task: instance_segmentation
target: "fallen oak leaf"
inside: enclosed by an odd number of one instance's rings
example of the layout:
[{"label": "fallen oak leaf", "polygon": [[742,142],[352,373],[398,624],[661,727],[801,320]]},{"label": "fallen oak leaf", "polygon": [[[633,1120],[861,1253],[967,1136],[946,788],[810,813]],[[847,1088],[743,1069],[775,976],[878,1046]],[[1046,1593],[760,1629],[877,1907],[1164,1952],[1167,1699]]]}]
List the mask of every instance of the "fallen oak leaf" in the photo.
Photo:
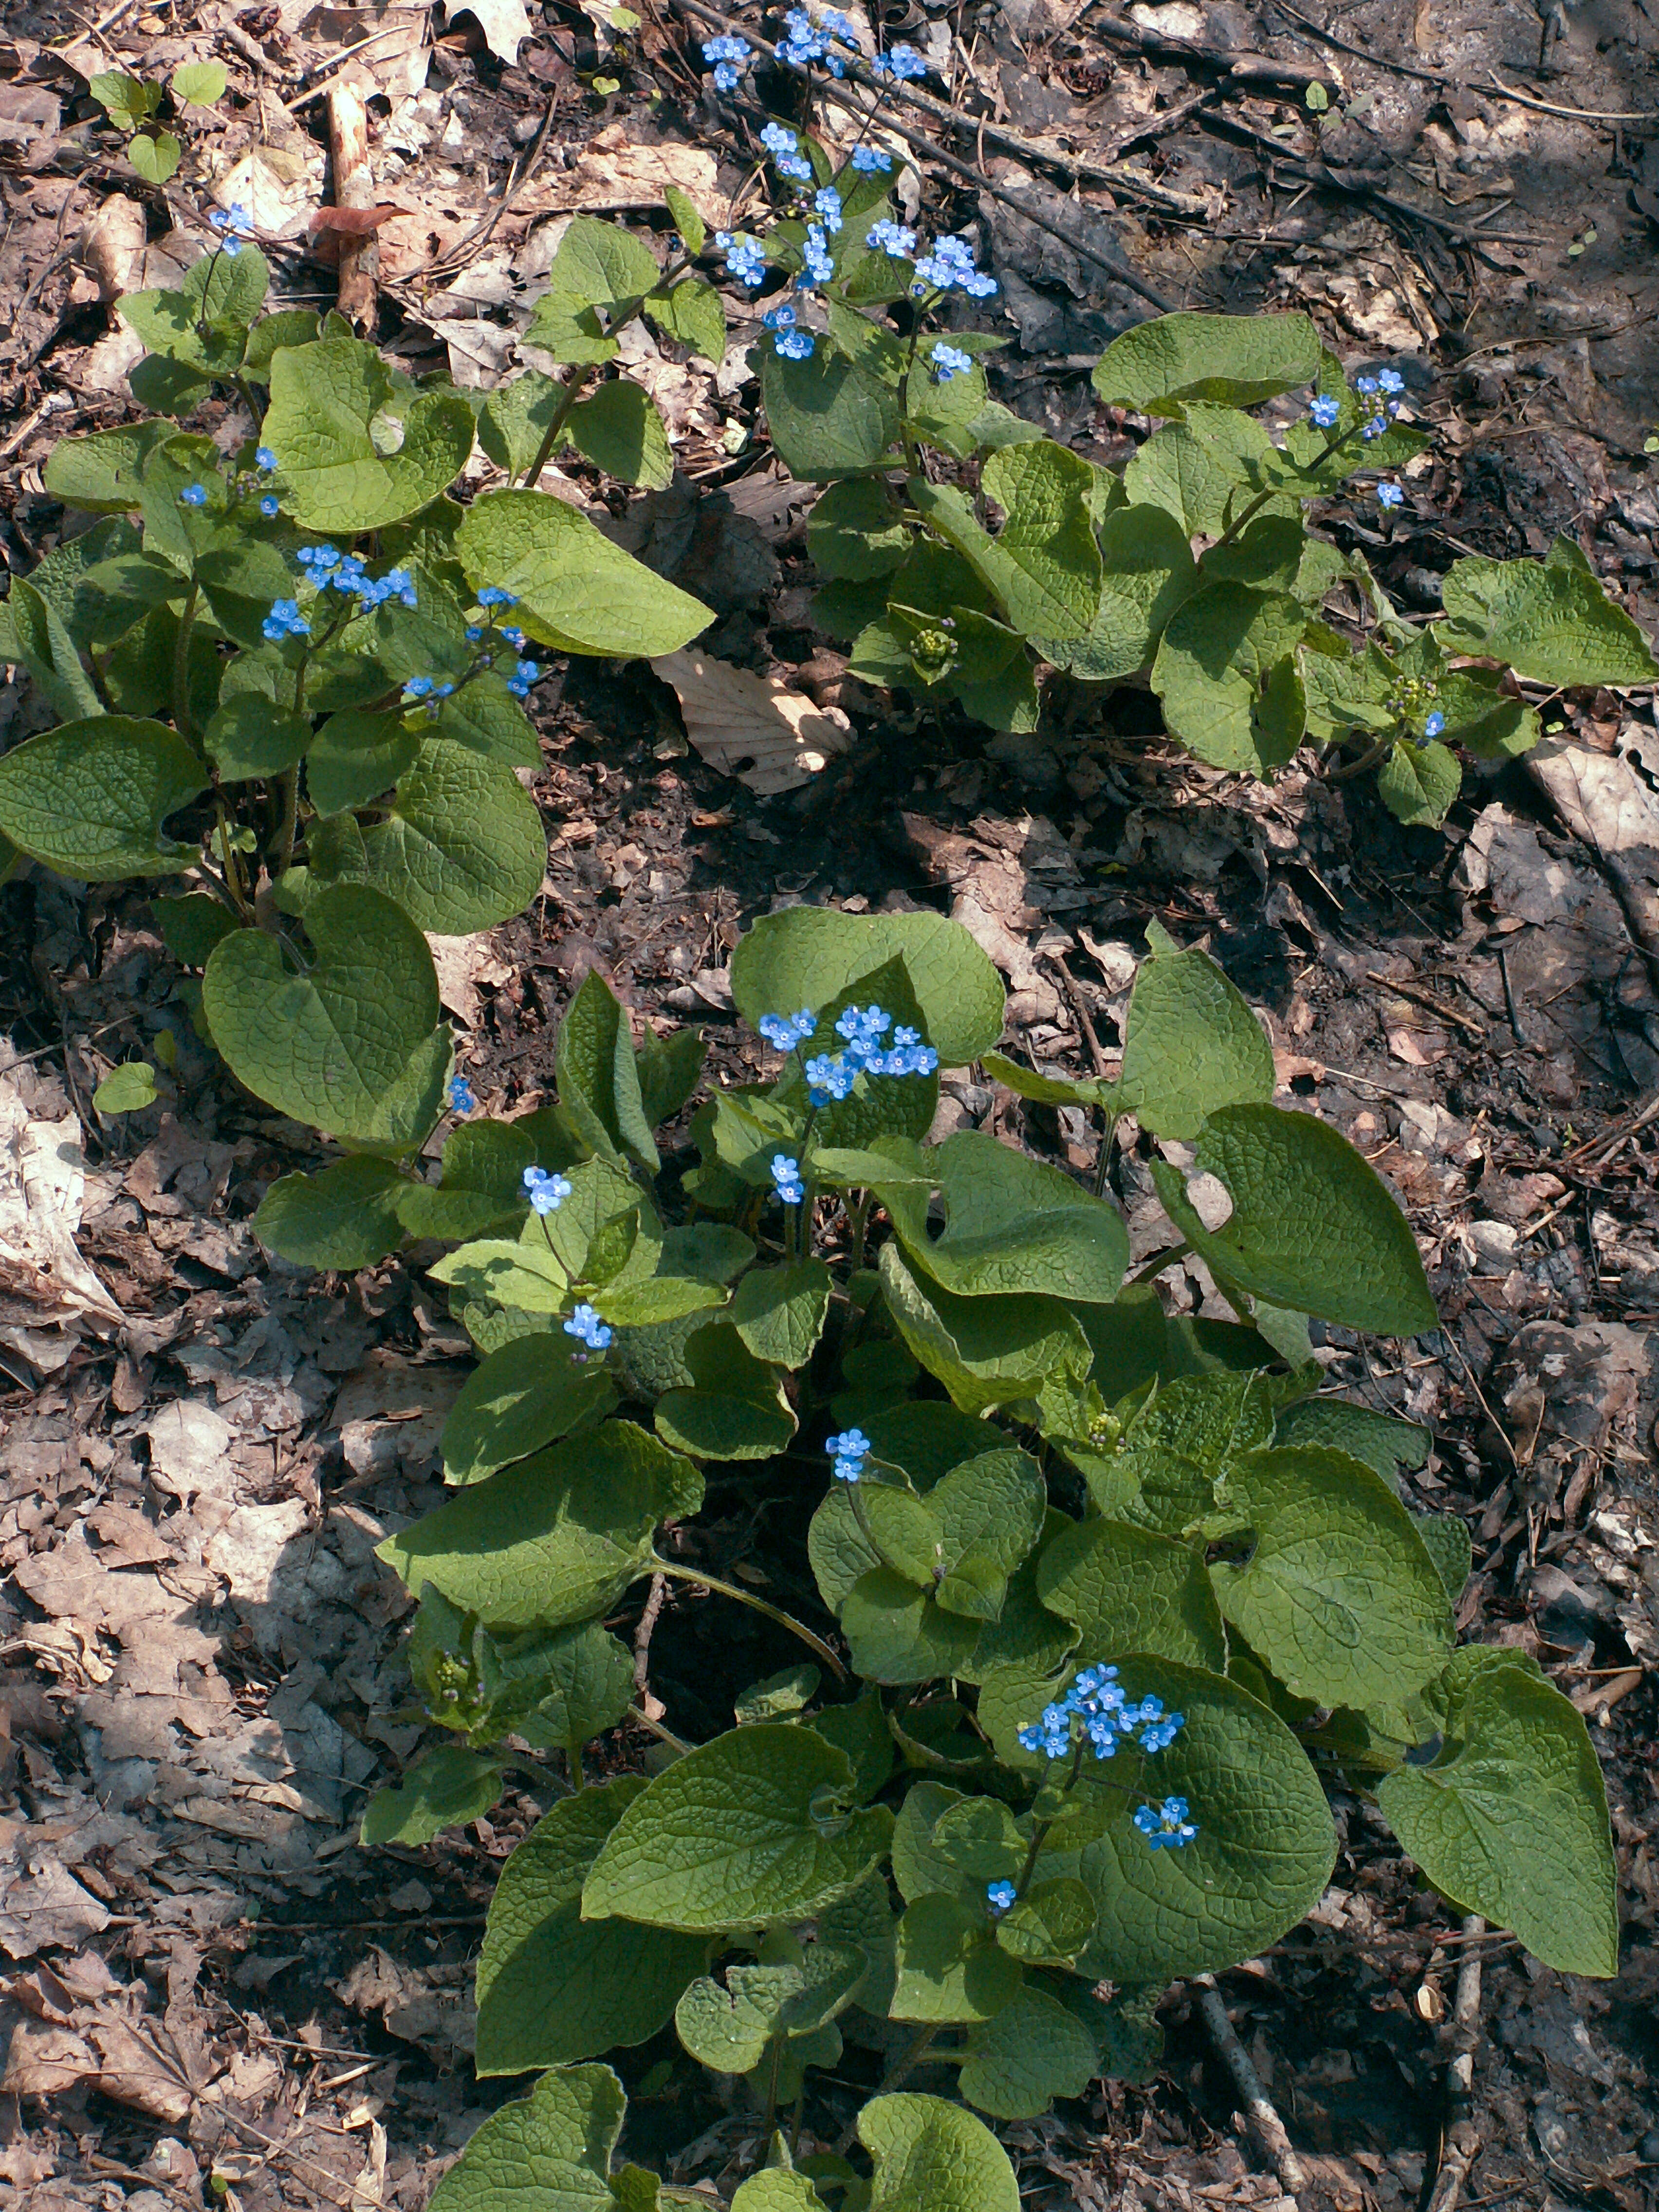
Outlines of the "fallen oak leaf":
[{"label": "fallen oak leaf", "polygon": [[839,708],[823,708],[775,677],[762,678],[690,647],[652,659],[651,667],[677,692],[689,741],[702,758],[719,771],[735,776],[759,795],[773,795],[800,788],[851,745],[854,735],[849,720]]}]

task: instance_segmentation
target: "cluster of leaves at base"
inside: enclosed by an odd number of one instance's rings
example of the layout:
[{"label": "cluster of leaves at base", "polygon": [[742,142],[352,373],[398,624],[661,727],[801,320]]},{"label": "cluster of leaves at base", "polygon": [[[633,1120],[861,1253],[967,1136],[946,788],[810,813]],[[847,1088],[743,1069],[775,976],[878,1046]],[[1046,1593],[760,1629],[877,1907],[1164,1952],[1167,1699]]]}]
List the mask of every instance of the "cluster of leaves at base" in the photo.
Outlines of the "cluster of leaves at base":
[{"label": "cluster of leaves at base", "polygon": [[[487,2075],[552,2069],[481,2131],[436,2200],[448,2209],[508,2204],[529,2160],[580,2166],[597,2203],[675,2202],[653,2177],[610,2165],[622,2098],[599,2057],[673,2028],[683,2051],[769,2112],[858,2045],[885,2057],[925,2032],[969,2104],[994,2119],[1030,2118],[1102,2074],[1140,2075],[1158,2060],[1152,2008],[1170,1978],[1226,1967],[1282,1936],[1322,1894],[1336,1844],[1316,1759],[1374,1797],[1429,1881],[1566,1972],[1611,1974],[1618,1950],[1610,1834],[1597,1765],[1580,1716],[1518,1651],[1455,1645],[1452,1615],[1470,1560],[1462,1522],[1408,1510],[1399,1483],[1428,1449],[1423,1431],[1322,1392],[1308,1317],[1396,1336],[1431,1329],[1436,1316],[1408,1226],[1369,1165],[1328,1125],[1275,1106],[1270,1047],[1249,1006],[1212,961],[1154,931],[1130,1001],[1121,1069],[1112,1081],[1073,1082],[1001,1057],[1002,990],[968,933],[940,917],[793,908],[760,921],[736,950],[732,992],[745,1019],[810,1011],[823,1040],[846,1008],[879,1003],[957,1066],[974,1060],[1026,1097],[1128,1115],[1187,1164],[1152,1164],[1175,1238],[1200,1255],[1238,1312],[1233,1322],[1167,1316],[1149,1285],[1125,1280],[1129,1243],[1119,1212],[1057,1170],[978,1132],[926,1147],[938,1075],[877,1076],[816,1110],[793,1054],[772,1083],[717,1092],[695,1113],[694,1218],[671,1225],[654,1202],[653,1126],[690,1099],[702,1050],[695,1037],[632,1042],[626,1014],[590,976],[560,1032],[556,1107],[454,1131],[435,1186],[362,1158],[275,1187],[257,1225],[289,1258],[349,1265],[410,1234],[465,1239],[434,1268],[483,1355],[443,1433],[451,1498],[380,1547],[419,1601],[409,1650],[418,1714],[445,1735],[368,1808],[365,1839],[415,1843],[489,1809],[513,1766],[534,1779],[564,1752],[575,1790],[559,1797],[502,1869],[478,1966],[477,2065]],[[634,1710],[632,1655],[606,1623],[642,1577],[688,1571],[657,1531],[698,1512],[705,1468],[827,1454],[853,1428],[868,1446],[860,1481],[817,1478],[809,1564],[850,1667],[792,1667],[743,1693],[730,1731],[659,1753],[655,1772],[583,1786],[582,1747]],[[979,2121],[941,2099],[877,2097],[859,2122],[875,2172],[786,2155],[744,2185],[744,2206],[1014,2205],[1012,2172]],[[1052,1770],[1019,1734],[1086,1666],[1185,1716],[1158,1754]],[[836,1205],[886,1224],[875,1266],[830,1267],[795,1231]],[[1190,1802],[1197,1832],[1180,1850],[1151,1850],[1131,1808],[1170,1790]],[[614,1337],[601,1358],[575,1349],[564,1322],[580,1303],[603,1316]],[[904,2196],[896,2142],[939,2165],[939,2195]],[[1187,1189],[1191,1176],[1218,1178],[1232,1211],[1209,1229]],[[550,1212],[526,1206],[526,1166],[569,1185]],[[778,1209],[778,1153],[795,1161],[802,1201]]]},{"label": "cluster of leaves at base", "polygon": [[169,96],[175,114],[187,107],[207,108],[215,106],[226,92],[228,76],[222,64],[210,62],[184,64],[173,70],[165,89],[161,83],[118,70],[105,71],[91,77],[88,89],[115,127],[127,133],[127,157],[137,176],[153,185],[163,185],[179,171],[184,149],[175,131],[159,122],[160,112]]},{"label": "cluster of leaves at base", "polygon": [[[408,1154],[436,1125],[453,1054],[427,933],[462,936],[509,919],[533,900],[545,869],[545,835],[517,771],[540,766],[540,747],[521,702],[544,668],[516,651],[644,656],[678,649],[707,625],[710,611],[623,552],[568,502],[523,487],[491,492],[463,507],[450,493],[480,439],[514,477],[567,440],[627,482],[666,481],[666,434],[637,386],[609,383],[586,398],[532,371],[487,398],[408,376],[331,315],[265,305],[270,270],[233,210],[218,245],[171,288],[126,295],[118,312],[150,349],[131,379],[151,418],[58,445],[45,470],[47,490],[94,521],[49,554],[0,606],[0,659],[21,664],[64,720],[0,758],[0,867],[27,856],[80,879],[184,878],[155,908],[163,937],[181,965],[204,972],[185,992],[197,1028],[246,1086],[276,1109],[353,1144]],[[646,247],[605,225],[579,220],[566,236],[553,276],[592,296],[584,258],[621,245],[652,271],[647,312],[685,319],[718,358],[725,340],[718,300],[693,279],[664,277]],[[216,386],[234,386],[255,425],[234,453],[180,425]],[[139,1063],[102,1097],[112,1112],[150,1103],[156,1073]],[[343,586],[371,573],[398,582],[355,600]]]}]

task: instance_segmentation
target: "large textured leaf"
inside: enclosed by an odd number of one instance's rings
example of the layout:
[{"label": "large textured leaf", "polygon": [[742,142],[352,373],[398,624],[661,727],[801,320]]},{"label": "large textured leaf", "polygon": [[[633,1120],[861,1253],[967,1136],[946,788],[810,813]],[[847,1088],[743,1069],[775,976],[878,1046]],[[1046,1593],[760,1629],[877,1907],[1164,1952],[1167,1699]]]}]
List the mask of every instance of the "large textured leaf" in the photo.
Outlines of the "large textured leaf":
[{"label": "large textured leaf", "polygon": [[0,760],[0,830],[22,853],[65,874],[89,881],[178,872],[193,863],[196,851],[161,837],[164,818],[201,793],[207,781],[202,763],[184,739],[161,723],[102,714],[60,726],[16,747]]},{"label": "large textured leaf", "polygon": [[858,2136],[876,2162],[867,2212],[1019,2212],[1019,2188],[1006,2153],[988,2128],[961,2107],[934,2097],[896,2093],[874,2098],[862,2107],[857,2120]]},{"label": "large textured leaf", "polygon": [[532,490],[495,493],[471,504],[455,534],[455,550],[475,590],[492,583],[517,595],[514,618],[531,635],[560,651],[625,657],[652,657],[676,651],[698,635],[713,618],[710,610],[623,552],[568,504]]},{"label": "large textured leaf", "polygon": [[1423,745],[1401,736],[1378,771],[1378,793],[1395,817],[1411,826],[1439,827],[1461,789],[1462,770],[1455,755],[1445,745],[1433,742]]},{"label": "large textured leaf", "polygon": [[792,475],[806,482],[831,480],[878,467],[894,443],[899,424],[896,397],[880,379],[861,366],[823,345],[804,362],[787,361],[769,346],[762,350],[762,390],[773,445]]},{"label": "large textured leaf", "polygon": [[399,777],[385,816],[363,834],[368,882],[402,908],[422,931],[463,936],[486,929],[518,914],[532,902],[546,869],[546,840],[538,811],[510,767],[450,741],[429,738],[420,744],[411,764]]},{"label": "large textured leaf", "polygon": [[580,1912],[582,1886],[605,1840],[646,1784],[630,1775],[580,1792],[555,1806],[509,1856],[491,1899],[477,1972],[477,2071],[486,2076],[565,2063],[644,2041],[670,2019],[682,1988],[707,1965],[708,1941],[616,1918],[584,1922]]},{"label": "large textured leaf", "polygon": [[288,510],[304,528],[354,534],[401,521],[435,499],[461,472],[472,449],[473,411],[459,392],[425,392],[410,401],[401,415],[401,442],[395,452],[380,452],[370,428],[392,396],[392,384],[374,347],[343,336],[277,351],[270,363],[270,400],[260,435],[278,458]]},{"label": "large textured leaf", "polygon": [[654,1418],[658,1431],[667,1443],[698,1458],[724,1460],[771,1458],[787,1449],[796,1431],[796,1419],[782,1390],[781,1370],[757,1357],[732,1328],[714,1326],[692,1335],[686,1346],[686,1359],[694,1378],[693,1389],[666,1392],[658,1401]]},{"label": "large textured leaf", "polygon": [[1535,1956],[1560,1972],[1608,1977],[1618,1972],[1619,1930],[1616,1874],[1601,1771],[1583,1722],[1569,1701],[1540,1676],[1532,1662],[1513,1651],[1469,1646],[1454,1655],[1443,1685],[1443,1749],[1429,1766],[1405,1765],[1380,1783],[1379,1803],[1402,1844],[1431,1881],[1461,1908],[1512,1929]]},{"label": "large textured leaf", "polygon": [[216,1043],[239,1081],[276,1109],[342,1136],[366,1141],[417,1142],[434,1120],[451,1052],[449,1031],[441,1024],[438,988],[431,953],[421,932],[393,902],[365,886],[345,883],[324,890],[307,907],[305,923],[315,958],[308,973],[291,973],[278,939],[258,929],[240,930],[221,940],[206,964],[203,1006]]},{"label": "large textured leaf", "polygon": [[1149,664],[1168,620],[1194,588],[1197,573],[1187,532],[1176,516],[1162,505],[1142,504],[1121,507],[1107,515],[1098,532],[1103,568],[1100,593],[1087,629],[1076,637],[1040,641],[1043,654],[1087,682],[1103,682],[1135,673]]},{"label": "large textured leaf", "polygon": [[965,1413],[981,1414],[993,1407],[1032,1395],[1051,1375],[1085,1378],[1092,1356],[1076,1320],[1059,1299],[1033,1295],[960,1297],[933,1284],[923,1284],[907,1267],[896,1241],[883,1246],[879,1264],[884,1301],[898,1332],[916,1359],[943,1382],[955,1404]]},{"label": "large textured leaf", "polygon": [[1576,544],[1559,537],[1544,562],[1468,556],[1455,562],[1443,580],[1443,601],[1448,621],[1437,635],[1447,650],[1483,654],[1508,662],[1519,674],[1547,684],[1565,685],[1647,684],[1659,678],[1659,665],[1635,622],[1612,603]]},{"label": "large textured leaf", "polygon": [[562,1107],[574,1121],[584,1140],[598,1153],[629,1157],[651,1171],[659,1164],[650,1124],[644,1113],[637,1057],[634,1049],[629,1015],[597,970],[590,970],[571,1001],[561,1024],[556,1047],[556,1064]]},{"label": "large textured leaf", "polygon": [[1024,1990],[1014,2002],[972,2033],[957,2082],[964,2099],[1003,2121],[1032,2118],[1048,2111],[1054,2097],[1080,2097],[1097,2070],[1097,2041],[1087,2027],[1055,1997],[1041,1990]]},{"label": "large textured leaf", "polygon": [[571,1340],[561,1333],[554,1338],[538,1334],[518,1338],[490,1354],[468,1379],[445,1425],[442,1439],[446,1480],[457,1485],[471,1484],[602,1416],[616,1403],[616,1392],[602,1365],[577,1365],[571,1357]]},{"label": "large textured leaf", "polygon": [[970,1905],[952,1894],[922,1894],[908,1906],[897,1927],[897,1984],[890,2009],[893,2018],[933,2025],[988,2021],[1011,2003],[1022,1986],[1023,1971],[1018,1961],[999,1947],[983,1904],[981,1886],[980,1901]]},{"label": "large textured leaf", "polygon": [[1223,1106],[1272,1100],[1276,1081],[1272,1047],[1248,1003],[1216,963],[1200,950],[1180,951],[1155,922],[1149,928],[1152,954],[1139,969],[1130,1003],[1118,1090],[1119,1102],[1158,1136],[1186,1140],[1195,1137],[1209,1115]]},{"label": "large textured leaf", "polygon": [[1291,1691],[1317,1704],[1358,1707],[1409,1695],[1442,1670],[1451,1647],[1453,1626],[1443,1583],[1407,1511],[1382,1476],[1339,1451],[1304,1445],[1256,1452],[1236,1462],[1225,1480],[1223,1510],[1253,1535],[1249,1556],[1239,1565],[1218,1559],[1209,1571],[1222,1611]]},{"label": "large textured leaf", "polygon": [[1127,1232],[1116,1209],[1091,1196],[1064,1172],[1029,1158],[983,1132],[962,1131],[951,1137],[931,1155],[947,1221],[941,1235],[930,1237],[926,1190],[916,1185],[883,1189],[883,1198],[913,1264],[959,1297],[1036,1291],[1089,1303],[1109,1303],[1121,1281],[1129,1255]]},{"label": "large textured leaf", "polygon": [[1012,626],[1026,636],[1060,640],[1080,636],[1090,626],[1099,595],[1102,566],[1088,507],[1093,482],[1088,464],[1068,449],[1045,440],[1005,448],[985,463],[983,488],[1006,512],[1003,529],[994,538],[981,526],[964,495],[953,487],[933,485],[913,477],[908,490],[921,514],[963,555],[1000,601]]},{"label": "large textured leaf", "polygon": [[93,513],[110,514],[137,509],[141,497],[140,471],[149,453],[173,433],[171,423],[152,420],[57,442],[47,459],[43,474],[46,491],[66,506]]},{"label": "large textured leaf", "polygon": [[1180,1178],[1162,1163],[1154,1163],[1154,1175],[1163,1202],[1194,1249],[1229,1280],[1272,1304],[1359,1329],[1408,1336],[1436,1326],[1437,1315],[1410,1227],[1374,1170],[1335,1129],[1310,1115],[1261,1104],[1222,1108],[1207,1120],[1195,1148],[1197,1170],[1216,1176],[1231,1195],[1233,1213],[1218,1231],[1207,1231],[1181,1194]]},{"label": "large textured leaf", "polygon": [[621,2083],[607,2066],[587,2065],[544,2073],[528,2097],[501,2106],[471,2136],[459,2159],[440,2180],[430,2201],[429,2212],[612,2212],[617,2202],[606,2177],[627,2104]]},{"label": "large textured leaf", "polygon": [[1187,312],[1164,315],[1139,325],[1111,343],[1096,366],[1091,380],[1097,397],[1105,404],[1157,416],[1182,416],[1184,401],[1219,402],[1240,408],[1252,406],[1316,378],[1322,349],[1317,330],[1305,313],[1234,316]]},{"label": "large textured leaf", "polygon": [[424,1753],[406,1769],[398,1785],[378,1788],[365,1808],[359,1839],[367,1849],[394,1843],[417,1849],[447,1828],[462,1825],[487,1814],[501,1794],[503,1770],[500,1763],[456,1745],[441,1745]]},{"label": "large textured leaf", "polygon": [[732,1304],[731,1319],[744,1344],[760,1358],[793,1370],[805,1365],[822,1334],[831,1288],[830,1271],[821,1260],[809,1259],[775,1267],[751,1269],[740,1281]]},{"label": "large textured leaf", "polygon": [[472,1486],[378,1547],[378,1553],[416,1592],[428,1581],[452,1603],[501,1628],[558,1626],[598,1614],[612,1602],[646,1565],[656,1523],[678,1506],[689,1483],[692,1510],[702,1489],[689,1465],[632,1423],[612,1421],[590,1434],[569,1437]]},{"label": "large textured leaf", "polygon": [[1046,1546],[1037,1564],[1037,1594],[1043,1606],[1074,1623],[1081,1632],[1080,1657],[1098,1662],[1129,1650],[1150,1652],[1222,1673],[1226,1664],[1226,1633],[1204,1568],[1202,1549],[1123,1522],[1093,1518],[1068,1527]]},{"label": "large textured leaf", "polygon": [[373,1265],[403,1243],[404,1231],[398,1212],[398,1197],[410,1186],[390,1163],[368,1153],[351,1156],[313,1174],[295,1173],[279,1178],[267,1191],[253,1218],[254,1231],[269,1249],[295,1264],[350,1272]]},{"label": "large textured leaf", "polygon": [[653,400],[641,386],[622,379],[602,386],[572,408],[568,419],[568,435],[578,450],[607,474],[628,483],[653,490],[667,488],[673,477],[673,459],[663,422]]},{"label": "large textured leaf", "polygon": [[851,1891],[887,1849],[892,1815],[883,1809],[844,1813],[854,1797],[854,1769],[848,1755],[811,1731],[781,1723],[733,1730],[702,1746],[664,1771],[626,1812],[588,1875],[583,1895],[583,1912],[594,1919],[608,1914],[691,1932],[712,1932],[805,1917]]},{"label": "large textured leaf", "polygon": [[[1188,406],[1188,421],[1165,425],[1137,450],[1126,468],[1122,483],[1130,505],[1151,505],[1168,511],[1186,535],[1218,536],[1245,501],[1254,496],[1253,486],[1261,470],[1269,464],[1274,449],[1262,425],[1236,410],[1195,402]],[[1290,499],[1281,502],[1292,514],[1300,515],[1300,502]]]},{"label": "large textured leaf", "polygon": [[[1291,595],[1227,581],[1203,586],[1176,611],[1164,630],[1152,671],[1152,686],[1161,699],[1170,731],[1201,760],[1217,769],[1265,775],[1290,758],[1302,738],[1306,707],[1293,712],[1268,684],[1272,671],[1285,663],[1306,627],[1307,611]],[[1300,698],[1300,684],[1292,664],[1289,672]]]},{"label": "large textured leaf", "polygon": [[1133,1699],[1154,1692],[1185,1716],[1185,1724],[1170,1747],[1149,1760],[1142,1784],[1150,1800],[1176,1794],[1187,1797],[1200,1834],[1184,1847],[1153,1850],[1133,1824],[1130,1807],[1117,1790],[1102,1792],[1098,1837],[1080,1850],[1077,1871],[1095,1896],[1099,1915],[1095,1940],[1079,1958],[1078,1972],[1127,1984],[1154,1983],[1222,1967],[1254,1954],[1300,1920],[1321,1895],[1334,1861],[1335,1838],[1323,1791],[1302,1747],[1282,1721],[1230,1680],[1162,1660],[1123,1663],[1122,1686]]},{"label": "large textured leaf", "polygon": [[739,942],[732,957],[731,982],[737,1009],[752,1026],[766,1013],[824,1009],[846,988],[896,956],[902,958],[932,1042],[944,1066],[963,1066],[994,1044],[1001,1034],[1006,996],[994,965],[964,927],[930,911],[857,916],[829,908],[796,907],[763,917]]},{"label": "large textured leaf", "polygon": [[[74,638],[55,607],[26,579],[14,579],[5,608],[11,633],[7,656],[22,662],[37,690],[59,714],[71,720],[103,715],[103,703],[78,654]],[[143,563],[133,557],[101,565],[105,570],[143,568],[146,585],[170,577],[182,587],[182,580],[164,563]],[[103,625],[117,636],[143,617],[144,602],[141,598],[122,623]],[[93,643],[107,644],[111,638],[101,635],[92,637]]]}]

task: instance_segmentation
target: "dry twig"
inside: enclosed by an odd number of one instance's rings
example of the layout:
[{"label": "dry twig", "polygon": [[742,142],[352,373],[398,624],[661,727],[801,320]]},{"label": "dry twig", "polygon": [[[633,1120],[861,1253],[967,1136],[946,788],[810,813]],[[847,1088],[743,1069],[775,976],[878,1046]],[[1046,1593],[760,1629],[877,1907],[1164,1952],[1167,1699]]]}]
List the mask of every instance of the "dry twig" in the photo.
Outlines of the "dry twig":
[{"label": "dry twig", "polygon": [[1233,2028],[1212,1974],[1195,1978],[1200,2018],[1217,2055],[1225,2067],[1241,2100],[1249,2125],[1288,2196],[1297,2201],[1308,2185],[1308,2175],[1251,2060]]}]

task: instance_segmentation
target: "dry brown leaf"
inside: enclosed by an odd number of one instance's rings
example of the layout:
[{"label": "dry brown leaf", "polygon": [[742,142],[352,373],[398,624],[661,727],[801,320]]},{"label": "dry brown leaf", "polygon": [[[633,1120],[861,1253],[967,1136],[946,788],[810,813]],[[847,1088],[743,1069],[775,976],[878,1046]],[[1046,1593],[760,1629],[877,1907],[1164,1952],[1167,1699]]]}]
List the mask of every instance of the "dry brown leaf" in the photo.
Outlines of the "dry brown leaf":
[{"label": "dry brown leaf", "polygon": [[848,750],[854,738],[849,720],[839,708],[822,708],[774,677],[761,678],[691,648],[654,659],[652,667],[677,692],[690,744],[718,771],[736,776],[760,795],[773,795],[799,788],[823,769],[830,759]]},{"label": "dry brown leaf", "polygon": [[[13,1084],[0,1078],[0,1263],[6,1263],[7,1289],[28,1295],[39,1306],[41,1328],[68,1326],[70,1334],[82,1315],[118,1328],[125,1316],[76,1247],[86,1183],[79,1121],[71,1115],[58,1123],[32,1119]],[[34,1330],[0,1329],[0,1339],[36,1365],[43,1355]]]},{"label": "dry brown leaf", "polygon": [[468,1028],[476,1027],[481,1012],[480,988],[495,988],[507,981],[514,972],[512,963],[499,957],[489,933],[462,937],[428,934],[427,940],[434,959],[442,1006]]},{"label": "dry brown leaf", "polygon": [[147,246],[147,217],[142,205],[118,193],[103,201],[82,233],[79,258],[97,279],[100,296],[106,302],[138,288],[135,278]]},{"label": "dry brown leaf", "polygon": [[452,13],[452,23],[459,14],[470,14],[477,19],[490,49],[510,66],[516,64],[520,45],[532,35],[532,26],[522,0],[468,0],[466,9]]},{"label": "dry brown leaf", "polygon": [[562,208],[619,210],[654,205],[661,200],[665,186],[671,184],[685,192],[709,223],[724,222],[727,203],[719,186],[717,164],[714,155],[697,148],[670,144],[645,146],[630,143],[622,125],[614,124],[596,135],[557,191],[555,204]]}]

